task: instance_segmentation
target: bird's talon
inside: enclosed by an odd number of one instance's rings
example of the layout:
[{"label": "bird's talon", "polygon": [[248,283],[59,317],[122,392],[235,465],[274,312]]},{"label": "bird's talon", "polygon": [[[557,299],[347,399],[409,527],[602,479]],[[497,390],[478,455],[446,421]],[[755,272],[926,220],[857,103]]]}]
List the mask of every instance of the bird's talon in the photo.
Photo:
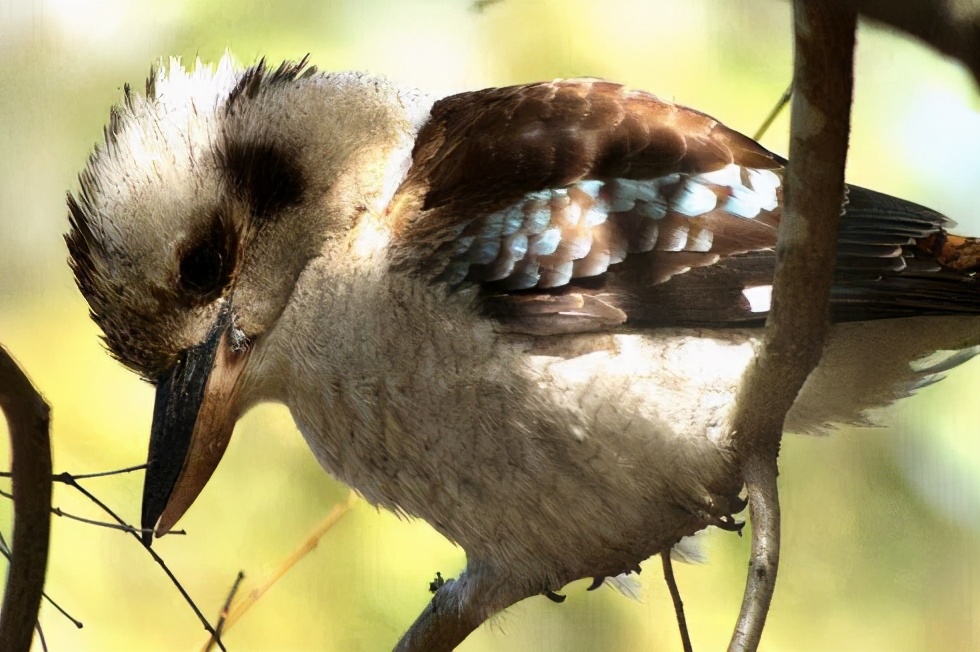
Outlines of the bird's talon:
[{"label": "bird's talon", "polygon": [[732,514],[740,513],[746,509],[748,505],[748,497],[742,498],[741,496],[737,496],[733,501]]},{"label": "bird's talon", "polygon": [[728,531],[735,532],[740,536],[742,536],[742,531],[745,525],[745,521],[737,521],[731,516],[722,516],[713,524],[719,528]]},{"label": "bird's talon", "polygon": [[587,587],[586,591],[592,591],[597,589],[602,586],[607,576],[595,576],[593,580],[589,587]]},{"label": "bird's talon", "polygon": [[556,603],[562,603],[566,600],[567,596],[558,593],[550,590],[548,590],[542,593],[546,597],[550,600]]}]

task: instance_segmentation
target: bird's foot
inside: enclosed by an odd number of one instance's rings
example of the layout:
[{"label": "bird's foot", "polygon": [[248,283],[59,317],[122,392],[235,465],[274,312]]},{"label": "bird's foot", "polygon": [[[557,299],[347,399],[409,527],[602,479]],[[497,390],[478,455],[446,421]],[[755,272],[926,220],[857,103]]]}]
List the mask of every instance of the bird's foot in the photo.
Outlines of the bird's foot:
[{"label": "bird's foot", "polygon": [[435,594],[440,588],[446,584],[446,580],[441,576],[441,573],[437,571],[435,579],[429,583],[428,588],[429,592]]},{"label": "bird's foot", "polygon": [[730,515],[725,515],[712,520],[711,524],[723,530],[735,532],[741,537],[745,525],[745,521],[739,521]]}]

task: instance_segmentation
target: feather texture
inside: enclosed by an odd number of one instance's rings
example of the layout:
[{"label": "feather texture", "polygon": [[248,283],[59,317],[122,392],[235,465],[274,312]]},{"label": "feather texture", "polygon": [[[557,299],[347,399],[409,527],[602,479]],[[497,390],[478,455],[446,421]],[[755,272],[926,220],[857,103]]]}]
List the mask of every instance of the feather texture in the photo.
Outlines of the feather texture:
[{"label": "feather texture", "polygon": [[[612,83],[590,80],[569,80],[460,94],[437,102],[417,139],[412,166],[387,216],[396,235],[391,251],[394,265],[456,289],[478,285],[486,312],[498,320],[501,330],[539,335],[614,329],[620,326],[759,323],[766,318],[781,205],[782,159],[701,113]],[[934,210],[851,185],[840,230],[836,283],[833,293],[835,319],[846,320],[912,315],[980,312],[980,295],[975,270],[944,263],[924,243],[942,233],[948,220]]]}]

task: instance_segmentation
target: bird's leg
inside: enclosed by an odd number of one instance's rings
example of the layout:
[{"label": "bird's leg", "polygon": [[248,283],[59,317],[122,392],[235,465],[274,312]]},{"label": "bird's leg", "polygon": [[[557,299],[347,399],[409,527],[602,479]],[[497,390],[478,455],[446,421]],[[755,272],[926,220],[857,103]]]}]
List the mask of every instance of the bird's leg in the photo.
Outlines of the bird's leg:
[{"label": "bird's leg", "polygon": [[522,586],[515,578],[502,576],[490,568],[471,562],[458,579],[446,579],[437,589],[434,596],[413,624],[396,645],[395,652],[447,652],[453,650],[473,631],[488,618],[517,602],[540,592]]}]

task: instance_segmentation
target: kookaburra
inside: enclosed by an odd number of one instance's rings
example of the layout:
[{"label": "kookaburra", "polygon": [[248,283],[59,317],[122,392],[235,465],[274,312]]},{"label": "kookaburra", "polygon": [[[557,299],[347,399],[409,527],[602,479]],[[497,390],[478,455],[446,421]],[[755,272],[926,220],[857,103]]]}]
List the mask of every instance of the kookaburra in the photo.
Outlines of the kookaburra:
[{"label": "kookaburra", "polygon": [[[739,471],[728,428],[740,379],[757,350],[767,310],[781,210],[783,159],[704,114],[604,80],[563,80],[463,93],[434,101],[420,92],[369,75],[320,73],[302,63],[237,69],[227,56],[216,68],[183,69],[176,61],[151,73],[144,96],[126,90],[69,201],[71,229],[66,237],[76,280],[113,355],[157,387],[143,500],[142,526],[168,532],[191,505],[217,466],[239,416],[261,401],[284,403],[321,466],[374,504],[423,519],[467,552],[467,570],[441,591],[446,604],[487,615],[525,597],[551,591],[579,578],[616,576],[709,524],[725,524],[741,506]],[[821,364],[803,388],[786,422],[788,431],[820,431],[838,423],[865,423],[870,411],[909,393],[980,350],[979,242],[947,234],[942,214],[852,185],[840,228],[831,335]]]}]

